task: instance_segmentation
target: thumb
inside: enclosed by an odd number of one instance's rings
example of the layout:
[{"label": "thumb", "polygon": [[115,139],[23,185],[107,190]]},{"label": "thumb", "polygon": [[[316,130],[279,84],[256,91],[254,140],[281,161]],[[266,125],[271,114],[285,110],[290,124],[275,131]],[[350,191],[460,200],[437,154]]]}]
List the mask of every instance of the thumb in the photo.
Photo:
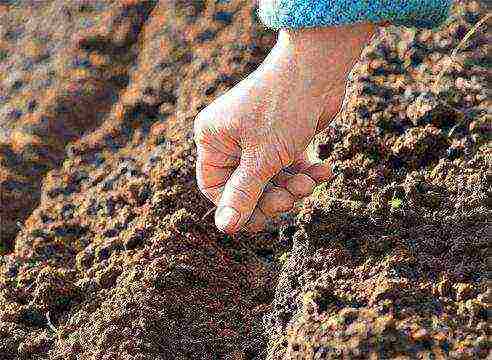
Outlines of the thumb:
[{"label": "thumb", "polygon": [[262,194],[266,184],[275,174],[275,167],[267,166],[259,157],[252,161],[244,161],[242,160],[225,185],[217,208],[215,214],[215,223],[218,229],[229,234],[237,232],[248,220],[253,212]]}]

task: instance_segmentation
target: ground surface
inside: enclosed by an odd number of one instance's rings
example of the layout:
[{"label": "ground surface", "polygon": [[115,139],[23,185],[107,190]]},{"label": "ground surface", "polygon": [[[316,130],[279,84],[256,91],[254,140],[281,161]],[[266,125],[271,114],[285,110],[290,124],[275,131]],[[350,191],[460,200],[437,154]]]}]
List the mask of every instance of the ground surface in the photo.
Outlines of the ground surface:
[{"label": "ground surface", "polygon": [[[263,234],[225,236],[214,229],[213,216],[204,216],[212,205],[199,193],[194,177],[195,150],[192,139],[192,123],[197,112],[256,68],[274,44],[275,34],[264,29],[254,15],[254,5],[249,1],[31,1],[0,1],[0,249],[0,359],[206,359],[439,358],[466,359],[485,358],[490,345],[486,320],[490,312],[486,265],[491,204],[490,103],[491,58],[487,23],[480,26],[450,64],[449,55],[468,31],[490,11],[478,2],[458,2],[448,23],[439,31],[387,28],[375,37],[352,72],[343,112],[317,141],[320,158],[332,162],[336,178],[322,185],[294,212],[277,220]],[[438,73],[449,63],[437,84]]]}]

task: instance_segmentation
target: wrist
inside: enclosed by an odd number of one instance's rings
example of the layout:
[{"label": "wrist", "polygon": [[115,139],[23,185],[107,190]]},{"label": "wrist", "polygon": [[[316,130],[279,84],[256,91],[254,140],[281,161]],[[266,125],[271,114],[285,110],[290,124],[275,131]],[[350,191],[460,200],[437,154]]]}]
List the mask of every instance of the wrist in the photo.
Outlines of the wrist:
[{"label": "wrist", "polygon": [[[375,33],[377,28],[375,24],[366,23],[342,26],[310,28],[294,30],[290,29],[280,29],[275,47],[283,54],[285,59],[289,59],[289,66],[302,76],[308,86],[320,87],[313,90],[320,95],[334,81],[343,81],[359,56],[363,48]],[[331,75],[320,78],[319,68],[325,68]]]},{"label": "wrist", "polygon": [[366,24],[360,24],[321,28],[310,28],[297,30],[287,29],[282,29],[279,31],[277,44],[284,52],[288,54],[295,66],[306,71],[310,69],[322,67],[330,69],[330,72],[341,74],[347,72],[347,66],[351,67],[353,60],[358,58],[362,50],[376,32],[377,26],[373,24],[368,23]]}]

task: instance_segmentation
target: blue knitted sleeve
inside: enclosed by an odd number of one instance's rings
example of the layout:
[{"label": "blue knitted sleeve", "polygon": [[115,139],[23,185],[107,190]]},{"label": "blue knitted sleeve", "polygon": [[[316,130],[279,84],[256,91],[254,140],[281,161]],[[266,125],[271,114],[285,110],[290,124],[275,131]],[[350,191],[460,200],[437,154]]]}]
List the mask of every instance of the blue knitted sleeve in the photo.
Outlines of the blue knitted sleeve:
[{"label": "blue knitted sleeve", "polygon": [[387,20],[396,25],[424,28],[433,28],[438,26],[446,19],[453,0],[320,0],[260,0],[258,15],[263,24],[269,28],[276,30],[283,28],[295,29],[313,27],[323,27],[364,22],[380,23]]}]

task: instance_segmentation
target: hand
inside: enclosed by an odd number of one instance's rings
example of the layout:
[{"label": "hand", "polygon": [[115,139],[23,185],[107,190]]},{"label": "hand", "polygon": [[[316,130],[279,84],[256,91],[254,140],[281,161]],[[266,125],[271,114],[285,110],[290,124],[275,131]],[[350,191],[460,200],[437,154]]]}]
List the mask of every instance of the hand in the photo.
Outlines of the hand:
[{"label": "hand", "polygon": [[361,47],[371,34],[372,25],[358,25],[342,28],[295,32],[281,31],[277,43],[260,67],[237,85],[217,99],[196,116],[194,131],[198,154],[196,173],[199,188],[217,207],[215,221],[217,227],[227,233],[234,233],[243,228],[251,232],[262,231],[267,219],[292,209],[294,202],[310,195],[317,184],[332,177],[329,163],[311,164],[307,159],[305,149],[315,134],[323,129],[338,111],[345,91],[345,78],[360,52]]}]

